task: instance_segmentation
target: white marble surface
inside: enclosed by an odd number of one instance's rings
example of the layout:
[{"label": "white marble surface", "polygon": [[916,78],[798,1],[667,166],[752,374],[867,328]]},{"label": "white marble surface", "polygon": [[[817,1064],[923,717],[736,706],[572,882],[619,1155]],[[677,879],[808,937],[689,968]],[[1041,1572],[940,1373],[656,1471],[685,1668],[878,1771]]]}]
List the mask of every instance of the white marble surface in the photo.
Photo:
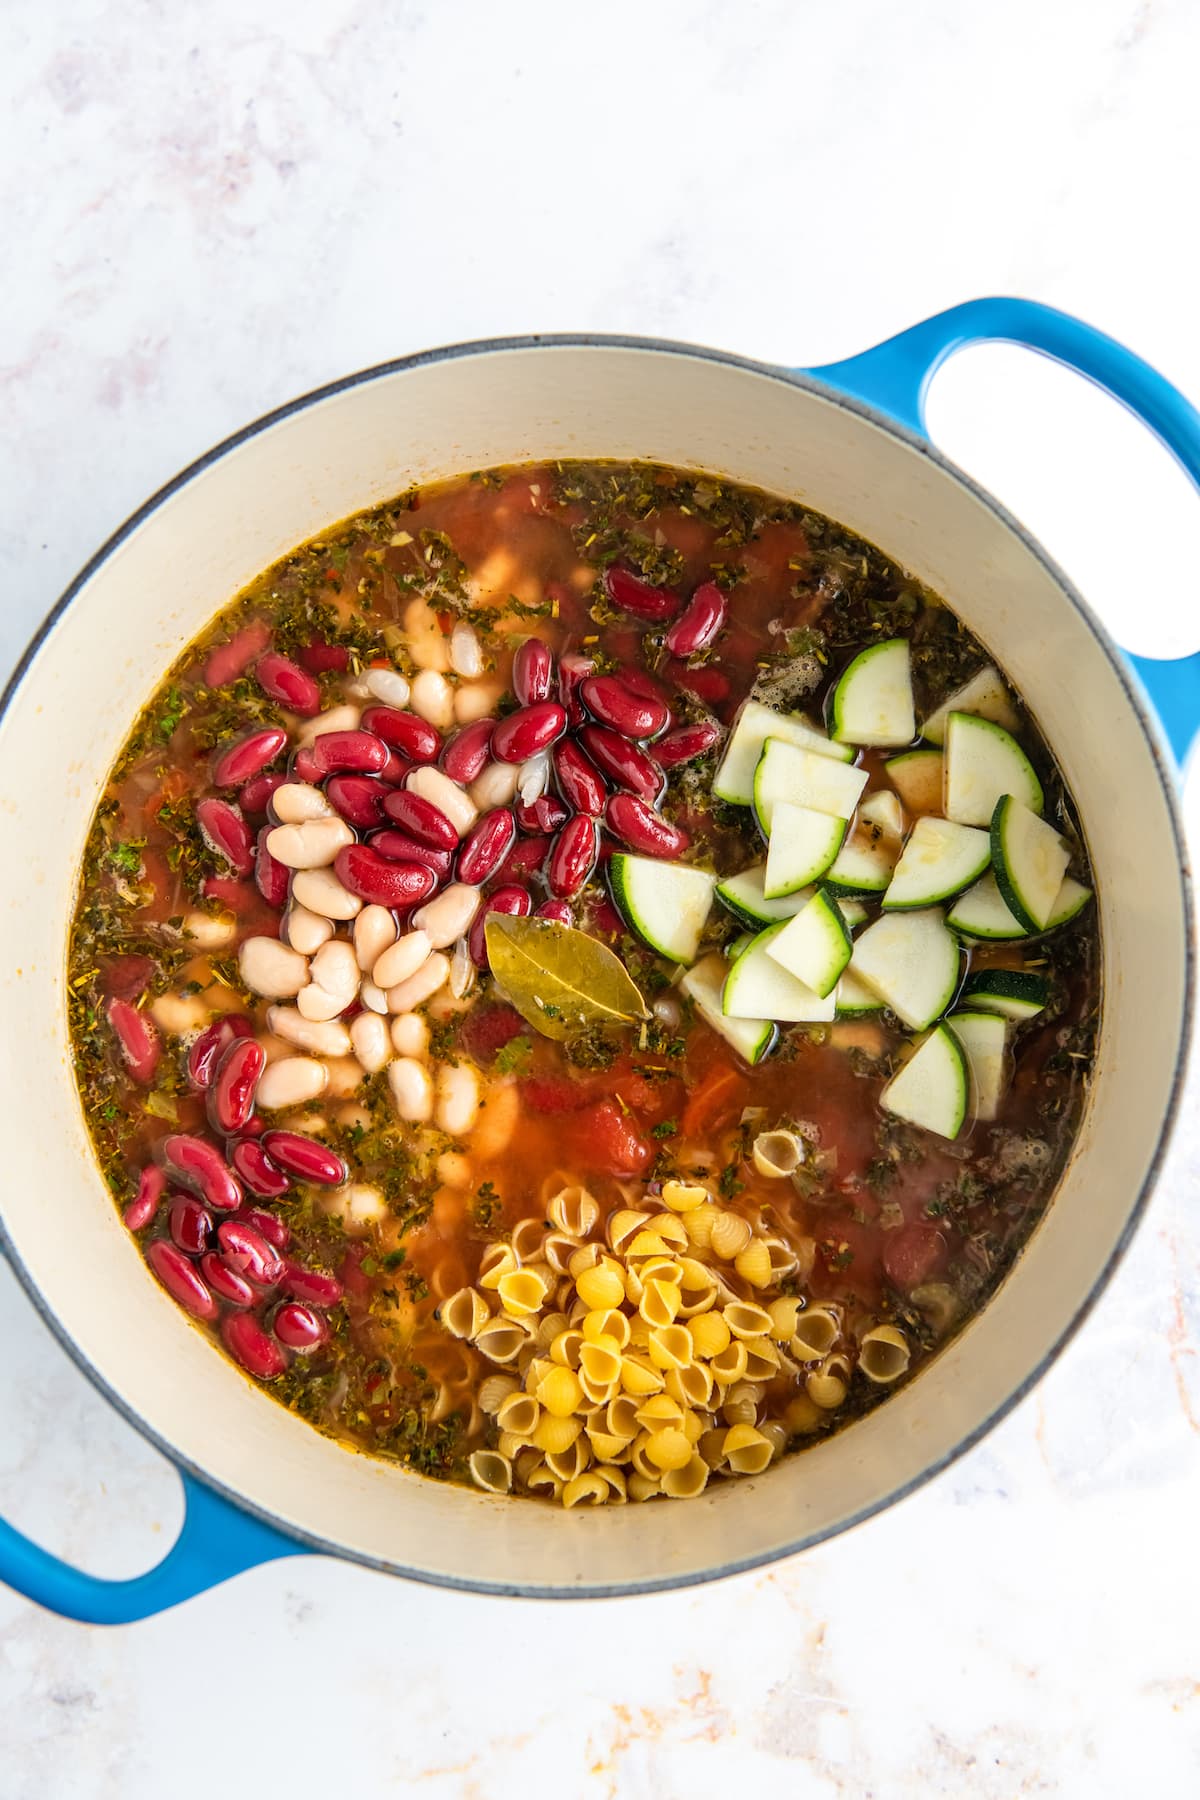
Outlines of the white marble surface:
[{"label": "white marble surface", "polygon": [[[682,336],[793,363],[843,356],[927,312],[980,291],[1013,291],[1065,305],[1113,331],[1200,394],[1194,217],[1200,12],[1192,0],[1010,0],[1002,9],[942,0],[760,0],[584,6],[347,0],[9,0],[0,11],[0,188],[6,244],[0,658],[6,666],[75,569],[134,505],[185,462],[256,413],[340,372],[424,345],[514,330],[592,328]],[[751,1795],[792,1800],[958,1797],[1195,1795],[1200,1772],[1200,1234],[1195,1131],[1185,1131],[1133,1251],[1096,1312],[1037,1393],[967,1459],[885,1518],[771,1572],[645,1602],[518,1606],[446,1595],[313,1558],[267,1567],[158,1621],[110,1632],[64,1624],[0,1590],[0,1793],[4,1800],[187,1800],[214,1792],[426,1794],[433,1800]],[[1136,648],[1196,645],[1196,500],[1162,452],[1097,395],[1013,350],[964,357],[938,380],[930,418],[942,443],[1026,518]],[[0,1269],[0,1509],[56,1550],[112,1575],[149,1565],[176,1529],[179,1490],[167,1467],[105,1409]]]}]

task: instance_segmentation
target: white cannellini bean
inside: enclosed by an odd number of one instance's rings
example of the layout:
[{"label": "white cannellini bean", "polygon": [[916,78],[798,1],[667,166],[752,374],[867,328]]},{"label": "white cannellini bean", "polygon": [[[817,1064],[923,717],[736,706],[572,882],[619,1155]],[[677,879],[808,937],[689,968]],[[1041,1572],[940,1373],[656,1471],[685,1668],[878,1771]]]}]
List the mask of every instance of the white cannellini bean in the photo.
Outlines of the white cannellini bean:
[{"label": "white cannellini bean", "polygon": [[376,961],[371,971],[372,981],[381,989],[388,989],[408,979],[422,967],[435,946],[423,929],[417,929],[406,933],[385,949]]},{"label": "white cannellini bean", "polygon": [[332,937],[334,930],[333,921],[299,905],[292,905],[285,916],[284,925],[287,941],[292,948],[310,956]]},{"label": "white cannellini bean", "polygon": [[472,1154],[482,1160],[490,1160],[503,1152],[515,1133],[520,1117],[520,1096],[517,1084],[512,1081],[500,1083],[494,1081],[489,1084],[487,1101],[481,1108],[472,1137]]},{"label": "white cannellini bean", "polygon": [[306,722],[299,731],[297,740],[300,745],[307,746],[312,744],[317,737],[331,731],[354,730],[358,728],[361,716],[361,707],[353,704],[345,704],[324,711]]},{"label": "white cannellini bean", "polygon": [[269,1063],[260,1078],[255,1094],[255,1104],[272,1111],[301,1104],[317,1097],[325,1091],[329,1079],[324,1062],[306,1057],[288,1056]]},{"label": "white cannellini bean", "polygon": [[243,941],[238,953],[239,969],[243,982],[255,992],[270,998],[293,997],[309,980],[307,959],[297,951],[270,937],[252,937]]},{"label": "white cannellini bean", "polygon": [[390,1033],[392,1044],[397,1054],[402,1057],[413,1058],[423,1056],[428,1049],[429,1031],[425,1019],[418,1013],[410,1012],[397,1015],[391,1021]]},{"label": "white cannellini bean", "polygon": [[371,668],[365,671],[362,679],[367,692],[380,703],[395,708],[403,709],[408,705],[410,694],[410,685],[407,679],[396,670]]},{"label": "white cannellini bean", "polygon": [[365,973],[369,973],[379,958],[397,936],[397,926],[392,913],[382,905],[370,904],[365,907],[355,921],[353,933],[354,946],[359,967]]},{"label": "white cannellini bean", "polygon": [[355,918],[362,909],[363,901],[345,888],[330,868],[317,868],[297,871],[292,880],[292,895],[295,900],[312,911],[335,920],[347,920]]},{"label": "white cannellini bean", "polygon": [[440,1129],[451,1137],[463,1137],[470,1131],[479,1108],[479,1088],[476,1073],[469,1063],[461,1063],[455,1066],[443,1065],[438,1071],[435,1122]]},{"label": "white cannellini bean", "polygon": [[343,939],[333,939],[319,949],[312,959],[310,967],[310,979],[330,993],[341,997],[346,1005],[357,995],[360,981],[360,972],[352,945]]},{"label": "white cannellini bean", "polygon": [[545,794],[549,785],[550,773],[550,755],[548,751],[543,751],[519,766],[518,787],[522,802],[530,804]]},{"label": "white cannellini bean", "polygon": [[193,911],[184,916],[183,927],[200,949],[220,948],[231,942],[237,935],[237,921],[231,914],[225,913],[210,915],[200,911]]},{"label": "white cannellini bean", "polygon": [[331,1059],[326,1064],[328,1075],[327,1097],[331,1099],[344,1099],[354,1095],[364,1078],[365,1071],[355,1056]]},{"label": "white cannellini bean", "polygon": [[310,983],[297,995],[297,1007],[303,1017],[312,1022],[326,1022],[338,1018],[348,1004],[341,995],[331,993],[316,983]]},{"label": "white cannellini bean", "polygon": [[449,960],[443,953],[434,951],[427,959],[422,968],[407,980],[387,990],[389,1011],[393,1013],[409,1012],[427,1000],[443,986],[449,975]]},{"label": "white cannellini bean", "polygon": [[321,1210],[332,1216],[340,1216],[347,1226],[373,1224],[385,1217],[388,1211],[386,1199],[379,1188],[367,1183],[352,1183],[328,1190],[320,1199]]},{"label": "white cannellini bean", "polygon": [[333,809],[319,788],[305,783],[294,782],[283,784],[275,790],[271,798],[271,808],[280,824],[293,825],[331,816]]},{"label": "white cannellini bean", "polygon": [[422,669],[416,675],[412,683],[410,699],[411,710],[440,730],[447,730],[455,721],[454,692],[443,674],[433,669]]},{"label": "white cannellini bean", "polygon": [[352,829],[341,817],[333,816],[308,820],[302,823],[278,825],[269,831],[266,840],[267,850],[284,866],[294,870],[309,870],[331,866],[338,852],[357,840]]},{"label": "white cannellini bean", "polygon": [[448,986],[454,999],[464,999],[474,986],[476,971],[471,955],[467,938],[463,937],[456,943],[451,960],[451,967]]},{"label": "white cannellini bean", "polygon": [[462,684],[455,690],[454,705],[456,721],[461,724],[469,723],[492,715],[503,693],[503,683],[493,677],[485,677],[478,680]]},{"label": "white cannellini bean", "polygon": [[156,997],[150,1004],[148,1009],[156,1024],[169,1035],[180,1035],[201,1030],[210,1023],[210,1010],[206,1001],[199,995],[182,996],[170,993],[164,993]]},{"label": "white cannellini bean", "polygon": [[[481,902],[480,888],[461,883],[452,883],[444,891],[413,914],[413,926],[425,935],[429,944],[438,951],[453,943],[470,929]],[[379,981],[378,966],[374,978]],[[391,987],[393,983],[379,983]]]},{"label": "white cannellini bean", "polygon": [[471,1186],[473,1178],[473,1167],[470,1159],[459,1152],[445,1152],[438,1158],[436,1169],[438,1180],[441,1185],[455,1189],[464,1189]]},{"label": "white cannellini bean", "polygon": [[295,1007],[271,1006],[267,1012],[267,1024],[272,1033],[289,1044],[320,1057],[341,1057],[349,1054],[352,1047],[349,1031],[343,1022],[307,1020]]},{"label": "white cannellini bean", "polygon": [[433,1083],[425,1065],[411,1058],[400,1057],[387,1064],[387,1079],[395,1107],[401,1119],[413,1123],[425,1123],[431,1118],[433,1110]]},{"label": "white cannellini bean", "polygon": [[375,1073],[384,1068],[392,1056],[393,1052],[386,1021],[375,1013],[364,1011],[353,1020],[350,1027],[350,1035],[356,1057],[366,1073]]},{"label": "white cannellini bean", "polygon": [[495,762],[488,765],[470,786],[469,793],[472,801],[481,812],[510,804],[516,795],[520,772],[519,765]]},{"label": "white cannellini bean", "polygon": [[413,770],[406,780],[406,787],[437,806],[451,822],[460,837],[465,836],[478,817],[478,809],[469,795],[441,770],[425,765]]},{"label": "white cannellini bean", "polygon": [[377,987],[371,979],[365,977],[360,986],[359,997],[364,1007],[378,1014],[383,1015],[387,1013],[388,1009],[386,993]]},{"label": "white cannellini bean", "polygon": [[406,638],[406,649],[419,670],[445,671],[449,665],[447,643],[436,616],[426,601],[416,597],[406,606],[403,622]]},{"label": "white cannellini bean", "polygon": [[483,665],[482,653],[478,637],[474,629],[465,622],[461,621],[455,625],[451,635],[449,651],[449,658],[451,669],[462,677],[475,677],[481,674]]}]

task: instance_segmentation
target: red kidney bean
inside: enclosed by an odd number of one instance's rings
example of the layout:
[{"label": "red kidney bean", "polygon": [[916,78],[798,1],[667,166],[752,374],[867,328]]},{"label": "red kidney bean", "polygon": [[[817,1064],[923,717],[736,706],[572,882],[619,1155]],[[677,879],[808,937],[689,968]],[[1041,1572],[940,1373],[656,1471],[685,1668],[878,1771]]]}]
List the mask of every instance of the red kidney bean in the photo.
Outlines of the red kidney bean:
[{"label": "red kidney bean", "polygon": [[308,644],[297,648],[296,660],[313,675],[332,671],[343,672],[349,669],[349,652],[347,646],[315,640]]},{"label": "red kidney bean", "polygon": [[209,847],[226,861],[239,876],[248,876],[254,869],[254,837],[247,823],[230,803],[217,797],[207,796],[196,803],[195,816],[202,835]]},{"label": "red kidney bean", "polygon": [[662,769],[670,769],[695,759],[713,747],[721,737],[721,728],[714,721],[700,721],[674,729],[655,744],[655,757]]},{"label": "red kidney bean", "polygon": [[287,1359],[278,1344],[268,1336],[252,1313],[245,1311],[226,1313],[222,1319],[220,1329],[223,1342],[233,1358],[251,1375],[265,1381],[276,1379],[284,1373],[287,1367]]},{"label": "red kidney bean", "polygon": [[161,1057],[162,1047],[158,1032],[151,1018],[125,1000],[113,997],[106,1002],[105,1011],[132,1079],[140,1085],[148,1085],[152,1082]]},{"label": "red kidney bean", "polygon": [[293,1302],[286,1302],[277,1309],[271,1326],[278,1340],[290,1349],[303,1352],[315,1349],[328,1338],[329,1328],[323,1317],[308,1306]]},{"label": "red kidney bean", "polygon": [[605,822],[614,835],[636,852],[657,857],[678,857],[690,841],[687,834],[667,821],[639,798],[629,793],[613,796],[607,805]]},{"label": "red kidney bean", "polygon": [[635,694],[668,705],[668,695],[656,678],[643,668],[631,663],[623,663],[616,675],[621,684]]},{"label": "red kidney bean", "polygon": [[215,1251],[208,1251],[200,1258],[200,1270],[208,1284],[220,1298],[237,1307],[250,1307],[256,1304],[259,1297],[249,1282],[222,1260],[221,1256]]},{"label": "red kidney bean", "polygon": [[488,915],[494,913],[524,917],[529,916],[533,904],[528,889],[511,883],[496,889],[486,900],[478,912],[468,935],[468,947],[473,963],[484,972],[490,967],[487,950],[485,924]]},{"label": "red kidney bean", "polygon": [[599,816],[602,812],[608,796],[607,786],[594,765],[575,741],[569,738],[558,744],[553,751],[554,772],[560,789],[567,804],[575,810],[593,816]]},{"label": "red kidney bean", "polygon": [[136,1000],[147,988],[155,971],[155,965],[150,957],[132,953],[117,956],[108,964],[103,977],[105,992],[110,996],[129,1001]]},{"label": "red kidney bean", "polygon": [[226,1014],[215,1020],[198,1035],[189,1048],[186,1065],[187,1078],[193,1087],[202,1091],[210,1086],[216,1066],[224,1052],[235,1039],[252,1037],[254,1029],[250,1020],[241,1014]]},{"label": "red kidney bean", "polygon": [[534,916],[569,926],[574,925],[574,916],[571,908],[564,899],[552,898],[542,903],[537,909]]},{"label": "red kidney bean", "polygon": [[328,731],[317,738],[311,747],[312,758],[322,776],[343,772],[364,774],[379,773],[388,761],[388,746],[380,737],[367,730]]},{"label": "red kidney bean", "polygon": [[399,786],[404,782],[415,765],[412,761],[398,754],[395,749],[389,747],[388,759],[379,773],[379,780],[389,786]]},{"label": "red kidney bean", "polygon": [[660,622],[674,617],[681,605],[681,596],[668,589],[655,587],[620,566],[612,566],[606,572],[604,578],[605,589],[613,605],[630,616],[650,622]]},{"label": "red kidney bean", "polygon": [[266,1065],[266,1055],[261,1045],[254,1038],[238,1038],[225,1049],[215,1068],[206,1103],[209,1123],[225,1137],[239,1132],[250,1118],[258,1082]]},{"label": "red kidney bean", "polygon": [[260,620],[250,623],[225,643],[215,647],[210,653],[205,666],[204,679],[206,685],[215,688],[221,687],[239,677],[269,644],[271,635],[270,628],[265,621]]},{"label": "red kidney bean", "polygon": [[330,1308],[340,1301],[343,1291],[341,1282],[329,1274],[304,1268],[288,1261],[283,1268],[280,1284],[286,1292],[298,1299],[323,1308]]},{"label": "red kidney bean", "polygon": [[189,1134],[173,1134],[164,1140],[162,1150],[168,1173],[183,1185],[196,1192],[212,1208],[219,1211],[234,1211],[241,1204],[243,1196],[240,1184],[216,1148],[204,1139]]},{"label": "red kidney bean", "polygon": [[341,1158],[318,1141],[298,1133],[285,1130],[267,1131],[262,1141],[264,1149],[280,1167],[302,1181],[334,1186],[343,1184],[347,1179],[347,1169]]},{"label": "red kidney bean", "polygon": [[287,746],[288,734],[283,727],[271,726],[253,731],[222,751],[215,761],[212,772],[213,784],[218,787],[240,787],[262,772]]},{"label": "red kidney bean", "polygon": [[226,877],[206,877],[202,884],[202,893],[204,898],[219,902],[222,906],[238,915],[244,914],[257,906],[258,900],[256,891],[251,883]]},{"label": "red kidney bean", "polygon": [[591,930],[613,935],[621,935],[627,930],[626,924],[609,898],[601,895],[595,903],[591,911],[589,926]]},{"label": "red kidney bean", "polygon": [[582,746],[592,760],[611,782],[650,803],[657,801],[665,786],[665,778],[658,763],[643,750],[607,727],[599,724],[582,727],[579,735]]},{"label": "red kidney bean", "polygon": [[311,674],[278,651],[269,651],[257,661],[254,672],[257,683],[268,697],[291,711],[306,717],[315,716],[321,709],[321,695],[319,686]]},{"label": "red kidney bean", "polygon": [[697,588],[686,608],[665,634],[664,646],[673,655],[684,659],[711,645],[725,624],[728,611],[728,599],[715,582],[709,581]]},{"label": "red kidney bean", "polygon": [[148,1246],[145,1253],[147,1262],[162,1285],[176,1302],[195,1317],[206,1320],[215,1318],[218,1308],[211,1292],[189,1259],[174,1244],[160,1238]]},{"label": "red kidney bean", "polygon": [[286,1250],[291,1238],[291,1231],[286,1222],[275,1214],[257,1209],[244,1209],[236,1216],[259,1233],[278,1250]]},{"label": "red kidney bean", "polygon": [[249,1191],[261,1198],[278,1198],[289,1190],[290,1184],[289,1177],[273,1163],[258,1141],[243,1136],[229,1147],[229,1160],[233,1169]]},{"label": "red kidney bean", "polygon": [[463,842],[459,852],[456,873],[459,881],[475,887],[491,878],[504,860],[515,840],[516,822],[512,811],[506,808],[498,808],[483,814]]},{"label": "red kidney bean", "polygon": [[553,896],[560,899],[571,899],[580,892],[595,868],[599,845],[599,827],[595,819],[586,814],[576,814],[559,832],[554,840],[546,870],[547,883]]},{"label": "red kidney bean", "polygon": [[459,834],[450,820],[438,806],[420,794],[407,789],[397,789],[386,794],[383,804],[385,815],[410,836],[434,849],[454,851],[459,845]]},{"label": "red kidney bean", "polygon": [[548,646],[538,638],[531,637],[523,642],[516,651],[512,667],[512,689],[521,707],[547,701],[554,689],[554,657]]},{"label": "red kidney bean", "polygon": [[518,802],[514,808],[515,822],[522,832],[528,835],[544,835],[553,834],[565,823],[573,810],[554,795],[545,794],[530,802]]},{"label": "red kidney bean", "polygon": [[521,763],[552,745],[566,731],[567,717],[564,708],[555,701],[544,701],[523,708],[496,723],[491,744],[491,755],[498,760],[509,763]]},{"label": "red kidney bean", "polygon": [[383,823],[383,803],[386,791],[379,777],[345,774],[330,776],[324,785],[325,796],[338,814],[347,822],[358,829],[369,829]]},{"label": "red kidney bean", "polygon": [[130,1231],[139,1231],[154,1219],[167,1186],[166,1172],[158,1165],[150,1163],[140,1171],[137,1190],[134,1197],[125,1208],[122,1220]]},{"label": "red kidney bean", "polygon": [[277,1280],[282,1270],[281,1260],[268,1240],[240,1219],[229,1219],[221,1222],[217,1229],[218,1244],[223,1260],[232,1268],[260,1287],[272,1286]]},{"label": "red kidney bean", "polygon": [[290,770],[291,778],[311,785],[322,781],[325,773],[311,747],[302,746],[296,750],[292,756]]},{"label": "red kidney bean", "polygon": [[462,785],[468,785],[480,775],[490,760],[490,748],[495,722],[491,719],[480,719],[462,727],[447,740],[441,755],[441,767],[450,778]]},{"label": "red kidney bean", "polygon": [[366,902],[404,910],[418,904],[430,896],[439,882],[434,870],[416,863],[389,861],[372,846],[359,844],[344,847],[335,858],[335,871],[338,878],[348,890]]},{"label": "red kidney bean", "polygon": [[287,776],[282,770],[256,776],[242,787],[238,796],[238,803],[244,815],[265,815],[272,796],[276,789],[285,783]]},{"label": "red kidney bean", "polygon": [[633,693],[615,676],[590,677],[581,684],[581,696],[588,708],[601,723],[611,727],[627,738],[646,739],[655,737],[664,730],[670,719],[670,709],[659,699]]},{"label": "red kidney bean", "polygon": [[192,1256],[197,1256],[206,1249],[212,1236],[213,1222],[211,1213],[193,1196],[180,1194],[173,1197],[168,1215],[168,1225],[171,1237],[179,1249]]},{"label": "red kidney bean", "polygon": [[678,687],[687,691],[708,705],[718,705],[729,697],[730,689],[730,680],[719,668],[710,665],[694,669],[687,668],[673,669],[670,672]]},{"label": "red kidney bean", "polygon": [[273,827],[265,823],[258,835],[255,853],[254,870],[255,883],[261,895],[272,908],[281,909],[286,905],[289,892],[290,870],[274,857],[268,848],[267,839]]},{"label": "red kidney bean", "polygon": [[582,681],[595,672],[595,660],[589,656],[573,652],[564,654],[560,659],[558,687],[560,700],[567,714],[568,724],[571,728],[576,728],[583,722],[585,715],[578,691]]},{"label": "red kidney bean", "polygon": [[453,855],[450,851],[430,848],[401,831],[386,828],[371,833],[367,840],[367,844],[390,862],[418,864],[433,871],[439,879],[448,876],[453,863]]},{"label": "red kidney bean", "polygon": [[440,753],[442,742],[439,732],[429,723],[415,714],[384,706],[373,706],[365,709],[361,718],[362,730],[373,734],[414,762],[423,764],[434,762]]},{"label": "red kidney bean", "polygon": [[253,1114],[241,1128],[239,1136],[249,1138],[258,1138],[262,1136],[266,1128],[266,1124],[261,1115]]},{"label": "red kidney bean", "polygon": [[549,836],[518,839],[514,844],[498,873],[505,882],[522,882],[540,873],[548,856],[552,840]]}]

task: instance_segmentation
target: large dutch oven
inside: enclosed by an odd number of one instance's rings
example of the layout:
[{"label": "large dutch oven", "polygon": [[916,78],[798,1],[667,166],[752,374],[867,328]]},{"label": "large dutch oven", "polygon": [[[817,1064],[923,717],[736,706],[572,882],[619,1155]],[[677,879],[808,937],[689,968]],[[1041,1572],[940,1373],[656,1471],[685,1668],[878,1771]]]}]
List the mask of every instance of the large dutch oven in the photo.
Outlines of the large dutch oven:
[{"label": "large dutch oven", "polygon": [[[373,368],[291,403],[219,446],[159,493],[107,543],[63,597],[21,663],[2,702],[0,762],[8,784],[0,820],[0,899],[5,925],[0,1125],[7,1156],[0,1220],[12,1265],[66,1348],[116,1406],[181,1468],[188,1501],[183,1534],[158,1568],[131,1582],[105,1582],[79,1573],[0,1523],[0,1577],[31,1597],[75,1618],[108,1623],[141,1618],[264,1560],[315,1549],[434,1583],[502,1594],[575,1596],[647,1591],[698,1582],[786,1555],[842,1531],[929,1479],[1003,1417],[1047,1367],[1101,1292],[1147,1203],[1178,1105],[1193,1005],[1194,962],[1189,875],[1174,784],[1200,705],[1200,656],[1163,664],[1123,656],[1057,568],[1008,514],[928,444],[921,401],[931,373],[956,348],[986,339],[1022,342],[1080,371],[1136,412],[1200,482],[1200,415],[1154,371],[1119,345],[1064,315],[1025,301],[989,299],[958,306],[843,364],[796,373],[685,345],[623,338],[524,338],[452,347]],[[863,1420],[757,1479],[719,1485],[691,1504],[563,1513],[430,1482],[341,1449],[270,1400],[191,1328],[147,1273],[98,1175],[71,1075],[65,1000],[65,949],[76,874],[95,800],[131,721],[175,655],[235,590],[294,544],[409,485],[486,465],[558,457],[650,458],[706,469],[807,502],[874,542],[943,595],[999,659],[1041,724],[1079,804],[1096,878],[1103,946],[1104,1013],[1091,1102],[1057,1197],[999,1293],[923,1375]],[[16,778],[33,768],[57,807],[29,806]]]}]

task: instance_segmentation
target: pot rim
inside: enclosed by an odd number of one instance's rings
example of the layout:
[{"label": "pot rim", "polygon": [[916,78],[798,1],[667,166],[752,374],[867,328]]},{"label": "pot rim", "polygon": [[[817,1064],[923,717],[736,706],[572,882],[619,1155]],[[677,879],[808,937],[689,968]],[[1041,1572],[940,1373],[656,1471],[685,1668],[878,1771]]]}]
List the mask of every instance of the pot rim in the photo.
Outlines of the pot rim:
[{"label": "pot rim", "polygon": [[584,1600],[660,1593],[704,1585],[778,1562],[833,1539],[914,1494],[980,1443],[1037,1385],[1083,1325],[1111,1281],[1145,1215],[1178,1121],[1194,1036],[1197,943],[1194,891],[1174,761],[1161,726],[1111,634],[1059,565],[1011,512],[924,436],[883,411],[809,373],[703,345],[656,337],[583,332],[522,334],[469,340],[383,361],[316,387],[270,410],[215,444],[154,492],[116,528],[69,583],[33,635],[0,694],[1,721],[55,626],[93,577],[133,532],[206,469],[275,425],[331,397],[423,366],[498,353],[544,349],[615,349],[671,355],[721,364],[810,393],[855,415],[923,456],[963,487],[1038,561],[1100,645],[1141,728],[1163,789],[1176,852],[1185,921],[1183,1000],[1179,1052],[1153,1155],[1125,1224],[1092,1286],[1052,1345],[1015,1389],[947,1453],[883,1496],[836,1523],[801,1535],[782,1548],[726,1562],[700,1573],[645,1580],[564,1587],[472,1580],[427,1571],[350,1548],[289,1522],[217,1479],[180,1452],[111,1387],[105,1374],[78,1346],[66,1321],[48,1304],[8,1236],[0,1200],[0,1247],[36,1311],[70,1358],[108,1403],[171,1464],[243,1512],[308,1550],[438,1588],[507,1598]]}]

